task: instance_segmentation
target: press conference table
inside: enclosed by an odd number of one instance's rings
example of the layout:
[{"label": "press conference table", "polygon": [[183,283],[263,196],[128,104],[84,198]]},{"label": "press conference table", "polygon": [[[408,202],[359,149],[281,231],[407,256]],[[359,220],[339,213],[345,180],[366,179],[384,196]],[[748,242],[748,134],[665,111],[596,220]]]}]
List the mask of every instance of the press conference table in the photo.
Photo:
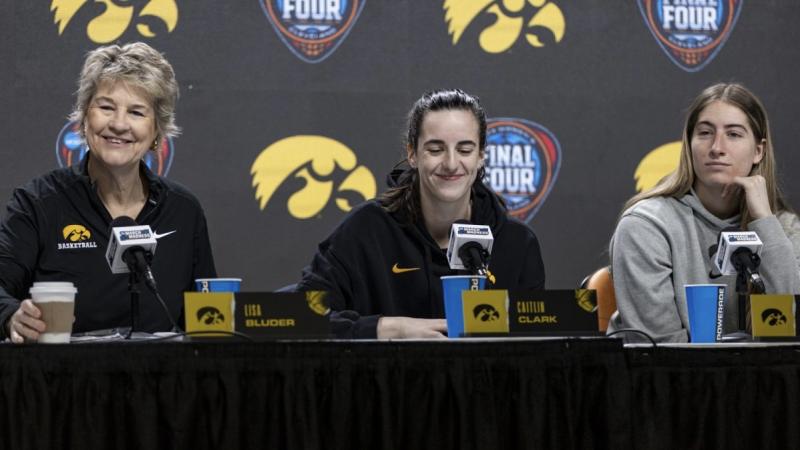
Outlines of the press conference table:
[{"label": "press conference table", "polygon": [[0,447],[21,449],[72,448],[280,448],[496,449],[517,448],[666,448],[800,448],[800,345],[625,348],[615,339],[466,339],[441,342],[383,341],[118,343],[55,345],[0,345]]}]

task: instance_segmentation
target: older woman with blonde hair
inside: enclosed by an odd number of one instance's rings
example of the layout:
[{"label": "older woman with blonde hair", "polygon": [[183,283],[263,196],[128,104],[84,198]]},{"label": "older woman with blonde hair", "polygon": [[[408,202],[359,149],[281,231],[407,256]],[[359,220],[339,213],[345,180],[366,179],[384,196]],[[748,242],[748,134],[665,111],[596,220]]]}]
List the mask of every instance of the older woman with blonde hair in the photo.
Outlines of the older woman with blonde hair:
[{"label": "older woman with blonde hair", "polygon": [[800,251],[800,222],[780,192],[775,172],[776,164],[767,114],[759,99],[741,84],[721,83],[706,88],[690,106],[683,132],[683,143],[679,167],[652,189],[635,196],[628,201],[619,221],[610,246],[614,284],[618,308],[609,325],[609,333],[625,328],[639,329],[661,342],[687,342],[689,329],[684,286],[690,284],[720,283],[727,285],[727,297],[724,306],[724,332],[729,333],[739,331],[739,314],[734,275],[722,276],[716,272],[708,251],[717,243],[721,231],[734,228],[755,231],[764,243],[760,271],[768,293],[800,293],[800,270],[797,262]]},{"label": "older woman with blonde hair", "polygon": [[[141,326],[143,331],[169,330],[172,325],[170,316],[177,318],[182,310],[182,292],[192,289],[193,278],[216,276],[204,214],[197,199],[182,185],[153,174],[142,160],[149,152],[158,149],[164,140],[179,134],[174,115],[179,88],[172,67],[162,54],[144,43],[100,47],[88,53],[80,77],[76,103],[72,116],[89,150],[83,160],[71,167],[52,171],[15,190],[0,227],[0,325],[0,336],[19,342],[36,339],[46,328],[39,309],[28,299],[28,289],[36,281],[70,281],[77,286],[74,332],[128,326],[131,314],[126,276],[112,275],[104,257],[112,219],[127,216],[163,235],[152,267],[169,314],[165,312],[151,293],[143,290],[140,302]],[[79,235],[65,233],[67,229],[80,231]]]}]

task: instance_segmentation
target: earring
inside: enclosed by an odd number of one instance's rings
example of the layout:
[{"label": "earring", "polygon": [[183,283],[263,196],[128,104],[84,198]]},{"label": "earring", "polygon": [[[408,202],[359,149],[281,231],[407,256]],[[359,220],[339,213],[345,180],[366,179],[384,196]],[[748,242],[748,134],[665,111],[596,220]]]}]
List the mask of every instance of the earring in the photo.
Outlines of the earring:
[{"label": "earring", "polygon": [[88,128],[86,124],[84,122],[83,131],[83,142],[89,152],[92,149],[89,147],[88,136]]},{"label": "earring", "polygon": [[159,139],[157,136],[156,139],[154,141],[151,149],[153,150],[151,151],[157,151],[159,147]]}]

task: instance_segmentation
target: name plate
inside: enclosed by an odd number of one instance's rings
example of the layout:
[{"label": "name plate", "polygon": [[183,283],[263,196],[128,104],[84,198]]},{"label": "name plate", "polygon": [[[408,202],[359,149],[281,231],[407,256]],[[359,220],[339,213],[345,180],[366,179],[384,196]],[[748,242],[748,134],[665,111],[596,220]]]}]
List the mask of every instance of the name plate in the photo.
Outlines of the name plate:
[{"label": "name plate", "polygon": [[193,292],[184,292],[184,301],[185,330],[190,333],[203,333],[203,337],[222,337],[229,336],[234,330],[234,294],[230,292],[215,292],[211,293]]},{"label": "name plate", "polygon": [[507,334],[509,331],[508,312],[508,292],[505,290],[471,290],[462,292],[462,308],[464,328],[464,333],[468,335],[484,334],[489,333],[502,333]]},{"label": "name plate", "polygon": [[751,308],[751,327],[753,337],[796,337],[796,320],[797,308],[796,303],[798,298],[794,295],[769,294],[759,295],[755,294],[750,296]]},{"label": "name plate", "polygon": [[511,291],[509,313],[511,333],[563,336],[599,335],[596,308],[596,290],[578,289],[576,290],[549,290]]},{"label": "name plate", "polygon": [[257,340],[265,340],[287,338],[330,338],[329,310],[325,292],[319,291],[280,293],[268,292],[241,292],[235,294],[235,328],[237,332],[243,333]]}]

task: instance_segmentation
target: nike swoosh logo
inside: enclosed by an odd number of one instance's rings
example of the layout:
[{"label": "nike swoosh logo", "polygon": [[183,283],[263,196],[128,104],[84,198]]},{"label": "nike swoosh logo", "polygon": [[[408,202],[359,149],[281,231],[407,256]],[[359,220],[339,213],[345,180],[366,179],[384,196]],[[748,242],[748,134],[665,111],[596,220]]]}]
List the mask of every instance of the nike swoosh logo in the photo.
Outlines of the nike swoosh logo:
[{"label": "nike swoosh logo", "polygon": [[413,268],[400,268],[397,263],[395,263],[392,268],[392,272],[396,274],[399,274],[407,272],[415,271],[420,269],[419,267]]},{"label": "nike swoosh logo", "polygon": [[156,233],[158,232],[153,232],[154,237],[155,239],[159,239],[166,236],[170,235],[177,232],[177,230],[173,230],[162,234]]}]

